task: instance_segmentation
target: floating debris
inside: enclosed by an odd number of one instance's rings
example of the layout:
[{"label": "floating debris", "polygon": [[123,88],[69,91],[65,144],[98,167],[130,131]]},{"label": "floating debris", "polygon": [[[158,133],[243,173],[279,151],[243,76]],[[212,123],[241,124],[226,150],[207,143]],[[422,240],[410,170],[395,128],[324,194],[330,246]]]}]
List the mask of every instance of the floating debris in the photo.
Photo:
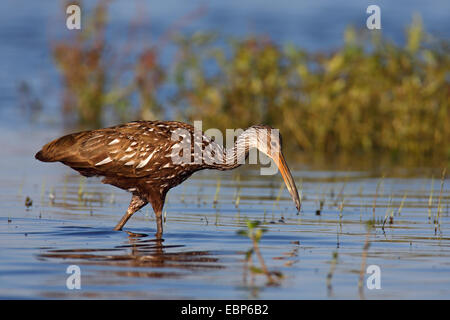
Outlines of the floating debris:
[{"label": "floating debris", "polygon": [[28,195],[25,200],[25,206],[28,208],[32,206],[33,205],[33,201],[32,200]]}]

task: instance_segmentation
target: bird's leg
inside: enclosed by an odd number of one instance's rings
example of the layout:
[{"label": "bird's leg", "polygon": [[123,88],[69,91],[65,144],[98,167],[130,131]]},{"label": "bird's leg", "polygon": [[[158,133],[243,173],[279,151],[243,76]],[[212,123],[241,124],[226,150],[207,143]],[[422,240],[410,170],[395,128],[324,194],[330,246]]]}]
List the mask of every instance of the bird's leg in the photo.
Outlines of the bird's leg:
[{"label": "bird's leg", "polygon": [[162,213],[160,210],[159,212],[155,212],[157,227],[156,237],[159,239],[162,237],[163,231],[163,224]]},{"label": "bird's leg", "polygon": [[167,191],[162,189],[154,190],[156,189],[150,189],[149,196],[153,209],[155,213],[156,220],[157,226],[157,230],[156,235],[157,239],[161,239],[162,238],[163,230],[163,226],[162,211],[164,204]]},{"label": "bird's leg", "polygon": [[141,198],[139,195],[133,194],[131,201],[126,213],[115,227],[116,228],[113,229],[117,231],[122,230],[123,227],[133,214],[144,206],[148,203],[148,201]]}]

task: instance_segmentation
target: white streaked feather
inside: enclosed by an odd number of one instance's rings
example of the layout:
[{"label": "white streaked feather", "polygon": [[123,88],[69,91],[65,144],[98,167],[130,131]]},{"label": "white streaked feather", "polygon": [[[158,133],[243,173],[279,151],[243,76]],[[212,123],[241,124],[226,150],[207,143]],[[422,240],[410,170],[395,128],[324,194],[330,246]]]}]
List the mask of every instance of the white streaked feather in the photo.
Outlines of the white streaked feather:
[{"label": "white streaked feather", "polygon": [[137,153],[135,152],[133,153],[128,155],[124,155],[119,161],[124,161],[129,159]]},{"label": "white streaked feather", "polygon": [[95,166],[103,165],[108,163],[112,162],[112,159],[109,157],[108,157],[103,160],[95,164]]},{"label": "white streaked feather", "polygon": [[147,158],[139,163],[139,165],[135,168],[137,169],[141,168],[147,165],[150,160],[156,151],[156,148]]},{"label": "white streaked feather", "polygon": [[120,140],[116,138],[117,139],[115,139],[108,144],[108,145],[112,145],[116,144],[120,142]]}]

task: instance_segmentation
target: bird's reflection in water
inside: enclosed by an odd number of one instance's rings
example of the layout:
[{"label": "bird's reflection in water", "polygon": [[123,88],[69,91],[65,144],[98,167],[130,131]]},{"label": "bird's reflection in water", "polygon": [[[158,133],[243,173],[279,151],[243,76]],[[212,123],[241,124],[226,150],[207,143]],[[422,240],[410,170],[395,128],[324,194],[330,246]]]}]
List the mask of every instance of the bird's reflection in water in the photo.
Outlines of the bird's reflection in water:
[{"label": "bird's reflection in water", "polygon": [[[184,245],[165,245],[163,239],[159,238],[151,238],[146,234],[140,234],[128,232],[128,239],[125,243],[109,248],[91,248],[69,249],[51,249],[40,255],[40,259],[62,259],[66,262],[83,265],[95,265],[117,267],[123,267],[123,269],[114,268],[110,269],[106,268],[101,271],[104,275],[111,274],[124,277],[158,278],[171,277],[179,277],[183,276],[183,271],[189,271],[210,269],[225,268],[217,262],[219,262],[218,258],[214,257],[210,251],[192,251],[186,250]],[[148,270],[148,268],[159,269],[154,271]],[[137,270],[134,268],[142,268],[142,270]]]}]

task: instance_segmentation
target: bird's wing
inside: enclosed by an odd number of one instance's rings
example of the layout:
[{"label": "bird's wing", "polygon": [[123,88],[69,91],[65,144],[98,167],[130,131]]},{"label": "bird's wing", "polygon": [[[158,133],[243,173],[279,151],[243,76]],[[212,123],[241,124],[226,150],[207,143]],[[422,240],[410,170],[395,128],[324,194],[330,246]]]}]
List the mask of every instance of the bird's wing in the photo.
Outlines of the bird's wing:
[{"label": "bird's wing", "polygon": [[179,127],[179,123],[163,122],[133,122],[125,125],[92,131],[82,134],[74,146],[70,156],[66,157],[62,162],[81,172],[92,175],[104,175],[108,176],[113,175],[136,178],[151,175],[160,170],[171,167],[171,151],[173,146],[177,141],[172,140],[172,133],[175,128]]}]

